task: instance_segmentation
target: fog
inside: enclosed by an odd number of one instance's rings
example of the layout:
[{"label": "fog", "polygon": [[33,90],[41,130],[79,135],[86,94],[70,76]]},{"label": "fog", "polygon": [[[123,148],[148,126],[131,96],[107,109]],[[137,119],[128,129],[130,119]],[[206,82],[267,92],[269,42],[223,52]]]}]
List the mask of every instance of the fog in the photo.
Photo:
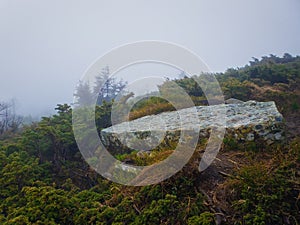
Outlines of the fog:
[{"label": "fog", "polygon": [[[71,103],[75,86],[87,68],[93,61],[113,48],[128,43],[143,40],[159,40],[176,43],[186,47],[196,53],[207,64],[211,71],[224,71],[229,67],[240,67],[246,64],[253,56],[259,58],[264,55],[274,54],[280,56],[287,52],[293,55],[300,55],[300,0],[250,0],[204,1],[199,0],[183,1],[178,0],[154,1],[137,0],[115,1],[76,1],[0,0],[0,101],[15,99],[17,105],[16,109],[19,114],[44,115],[52,113],[57,103]],[[153,74],[148,70],[149,76]]]}]

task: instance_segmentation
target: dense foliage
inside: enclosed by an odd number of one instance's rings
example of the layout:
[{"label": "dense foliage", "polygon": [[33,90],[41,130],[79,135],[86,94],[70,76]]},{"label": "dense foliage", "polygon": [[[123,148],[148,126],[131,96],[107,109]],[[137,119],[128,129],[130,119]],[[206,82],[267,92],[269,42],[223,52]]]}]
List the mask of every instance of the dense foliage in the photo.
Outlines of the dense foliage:
[{"label": "dense foliage", "polygon": [[[49,117],[44,117],[38,122],[25,126],[9,135],[2,134],[0,144],[0,224],[199,224],[213,224],[222,222],[222,224],[300,224],[300,133],[298,129],[300,122],[300,56],[294,57],[286,54],[281,58],[273,55],[252,61],[250,65],[237,69],[229,69],[224,73],[216,75],[227,98],[235,97],[242,100],[253,99],[264,101],[273,99],[286,119],[288,136],[286,141],[269,146],[241,145],[233,140],[225,140],[220,154],[229,155],[231,160],[237,161],[237,166],[215,185],[201,176],[197,170],[197,160],[205,143],[201,143],[189,163],[175,176],[159,184],[142,187],[127,187],[109,182],[95,173],[82,158],[74,139],[72,128],[72,108],[66,104],[56,106],[57,114]],[[155,97],[139,103],[135,106],[131,116],[135,118],[145,115],[174,109],[168,102]],[[186,77],[174,81],[191,95],[196,104],[205,104],[203,93],[191,78]],[[96,120],[99,130],[110,125],[110,117],[111,103],[104,101],[96,110]],[[132,159],[141,163],[153,163],[163,158],[162,152],[157,152],[154,158],[137,159],[136,154],[118,156],[119,159]]]}]

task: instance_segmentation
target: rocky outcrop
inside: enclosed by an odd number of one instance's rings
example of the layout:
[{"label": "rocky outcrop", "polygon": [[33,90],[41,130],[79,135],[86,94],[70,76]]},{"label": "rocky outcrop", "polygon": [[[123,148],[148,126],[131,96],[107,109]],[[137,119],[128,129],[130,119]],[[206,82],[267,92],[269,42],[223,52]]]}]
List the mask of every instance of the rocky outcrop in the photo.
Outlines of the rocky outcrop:
[{"label": "rocky outcrop", "polygon": [[[226,132],[225,137],[234,139],[240,142],[254,142],[261,141],[269,145],[276,141],[280,141],[284,138],[283,125],[283,117],[278,111],[274,102],[263,102],[249,101],[247,102],[240,102],[215,105],[207,106],[198,106],[171,112],[166,112],[156,115],[147,116],[128,122],[124,122],[102,130],[101,137],[103,144],[113,153],[122,153],[130,151],[133,149],[148,151],[159,146],[170,145],[179,141],[181,131],[199,131],[199,140],[209,137],[212,127],[219,127],[225,124]],[[223,118],[227,121],[221,121],[216,117],[222,110],[227,115]]]}]

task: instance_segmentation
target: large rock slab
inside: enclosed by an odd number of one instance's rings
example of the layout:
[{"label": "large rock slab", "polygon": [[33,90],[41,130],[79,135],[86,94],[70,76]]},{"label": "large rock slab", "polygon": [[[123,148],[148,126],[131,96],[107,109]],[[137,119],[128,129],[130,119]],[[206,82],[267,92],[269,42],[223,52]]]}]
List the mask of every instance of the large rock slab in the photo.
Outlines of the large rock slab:
[{"label": "large rock slab", "polygon": [[[160,146],[169,146],[179,141],[181,131],[197,131],[200,140],[208,138],[213,127],[219,127],[225,125],[226,131],[225,138],[233,138],[240,142],[253,142],[260,141],[269,144],[283,139],[284,135],[283,117],[278,111],[274,102],[263,102],[249,101],[247,102],[240,102],[232,104],[223,104],[207,106],[197,106],[176,111],[170,112],[166,112],[156,115],[152,115],[144,117],[131,121],[118,124],[102,130],[101,133],[101,139],[103,143],[112,153],[119,154],[131,151],[133,149],[145,151],[149,151]],[[219,112],[225,112],[226,116],[224,117],[226,121],[220,121],[217,117]]]}]

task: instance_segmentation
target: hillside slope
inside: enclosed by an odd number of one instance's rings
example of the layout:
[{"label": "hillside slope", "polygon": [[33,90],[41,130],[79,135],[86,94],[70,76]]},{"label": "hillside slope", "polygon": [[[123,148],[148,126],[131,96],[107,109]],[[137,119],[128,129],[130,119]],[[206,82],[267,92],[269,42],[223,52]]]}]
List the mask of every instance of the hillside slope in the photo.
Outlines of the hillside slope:
[{"label": "hillside slope", "polygon": [[[77,147],[72,130],[72,109],[68,104],[57,105],[57,115],[42,118],[40,122],[24,127],[19,132],[3,134],[0,138],[0,224],[174,224],[300,224],[300,84],[300,56],[294,57],[286,54],[281,58],[271,55],[260,60],[256,59],[244,68],[230,69],[223,73],[216,74],[226,98],[236,98],[241,100],[274,101],[286,120],[286,128],[287,140],[269,145],[240,142],[230,138],[225,138],[221,150],[211,166],[203,172],[199,173],[198,166],[206,144],[205,139],[198,144],[197,149],[187,165],[174,176],[158,184],[141,187],[131,187],[119,185],[108,181],[94,172],[83,159]],[[141,157],[135,152],[128,154],[118,154],[117,158],[126,162],[141,165],[152,164],[162,160],[172,152],[174,145],[155,152],[150,156]],[[150,113],[154,114],[168,110],[174,110],[167,101],[151,98],[136,106],[132,112],[132,118],[141,117]],[[206,104],[204,95],[190,77],[175,81],[190,94],[197,105]],[[109,120],[112,103],[105,103],[96,109],[96,121],[99,131],[110,124]]]}]

